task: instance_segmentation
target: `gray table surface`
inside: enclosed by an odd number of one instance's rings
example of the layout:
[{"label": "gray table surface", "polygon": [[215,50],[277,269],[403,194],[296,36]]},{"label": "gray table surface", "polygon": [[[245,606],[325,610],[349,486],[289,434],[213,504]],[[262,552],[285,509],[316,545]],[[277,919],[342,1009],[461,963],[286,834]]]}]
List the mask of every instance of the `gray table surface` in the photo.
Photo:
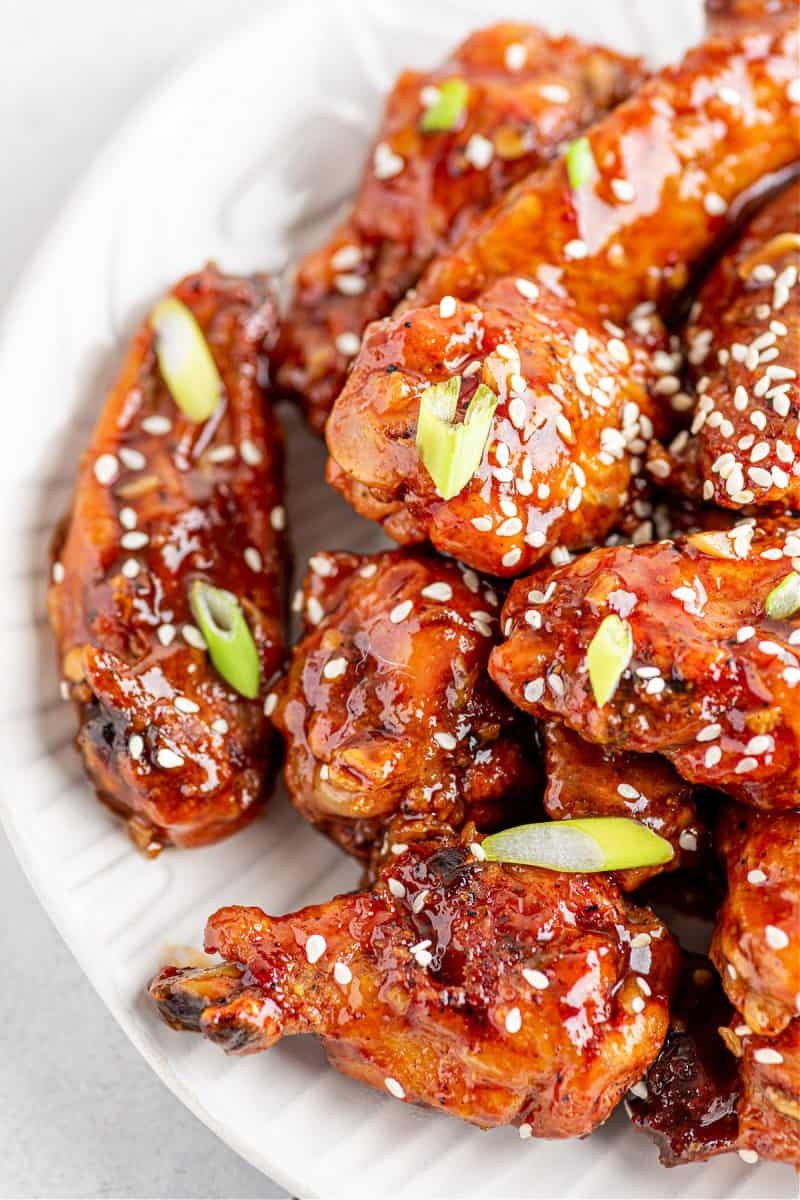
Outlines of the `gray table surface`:
[{"label": "gray table surface", "polygon": [[[155,1197],[162,1198],[239,1197],[284,1198],[285,1192],[233,1153],[180,1104],[141,1059],[94,992],[41,908],[0,830],[0,953],[5,981],[0,998],[0,1197]],[[2,153],[0,200],[0,305],[5,303],[34,247],[93,156],[132,107],[165,72],[257,13],[267,0],[37,0],[0,0],[0,146]]]}]

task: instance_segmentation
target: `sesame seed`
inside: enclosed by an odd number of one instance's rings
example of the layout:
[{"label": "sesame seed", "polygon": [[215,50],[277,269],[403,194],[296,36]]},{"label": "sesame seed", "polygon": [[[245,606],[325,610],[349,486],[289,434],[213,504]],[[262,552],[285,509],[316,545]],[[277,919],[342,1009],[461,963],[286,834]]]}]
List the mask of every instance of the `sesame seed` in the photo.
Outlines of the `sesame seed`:
[{"label": "sesame seed", "polygon": [[539,295],[539,289],[537,285],[528,279],[519,277],[515,281],[515,286],[520,295],[529,300],[536,300]]},{"label": "sesame seed", "polygon": [[717,722],[706,726],[698,732],[696,739],[699,742],[704,742],[711,741],[719,737],[721,733],[721,727]]},{"label": "sesame seed", "polygon": [[121,571],[122,575],[128,579],[133,579],[137,577],[140,571],[140,564],[136,559],[130,558],[122,564]]},{"label": "sesame seed", "polygon": [[631,1002],[632,1011],[637,1014],[642,1012],[645,1007],[645,1000],[640,996],[635,996]]},{"label": "sesame seed", "polygon": [[695,852],[697,849],[697,836],[693,831],[686,829],[681,832],[679,839],[679,844],[680,848],[688,852]]},{"label": "sesame seed", "polygon": [[184,759],[168,747],[162,747],[157,751],[156,760],[158,765],[164,769],[175,769],[184,766]]},{"label": "sesame seed", "polygon": [[144,751],[144,740],[140,734],[133,734],[129,740],[128,747],[129,753],[132,759],[136,761],[140,760]]},{"label": "sesame seed", "polygon": [[517,517],[510,517],[499,525],[496,530],[496,535],[500,537],[510,537],[518,535],[523,530],[522,521]]},{"label": "sesame seed", "polygon": [[135,510],[130,507],[126,506],[119,511],[119,521],[123,528],[127,530],[132,530],[136,527],[138,518]]},{"label": "sesame seed", "polygon": [[278,696],[275,692],[271,692],[265,697],[264,708],[264,712],[267,717],[271,716],[278,704]]},{"label": "sesame seed", "polygon": [[158,640],[162,646],[167,647],[171,644],[174,639],[176,630],[174,626],[170,623],[163,623],[156,631]]},{"label": "sesame seed", "polygon": [[633,201],[636,195],[634,186],[629,180],[618,178],[613,178],[610,185],[615,198],[622,202],[627,203]]},{"label": "sesame seed", "polygon": [[327,949],[327,944],[325,938],[321,935],[316,933],[309,936],[305,944],[305,954],[308,962],[313,965],[320,959]]},{"label": "sesame seed", "polygon": [[524,688],[523,693],[524,699],[529,703],[536,703],[543,697],[545,683],[543,678],[537,678],[527,683]]},{"label": "sesame seed", "polygon": [[564,247],[564,254],[567,259],[578,260],[586,258],[589,252],[586,243],[581,239],[576,238],[569,241]]},{"label": "sesame seed", "polygon": [[253,441],[249,439],[243,439],[240,444],[239,450],[244,463],[250,466],[259,466],[262,462],[262,453]]},{"label": "sesame seed", "polygon": [[120,461],[128,469],[134,471],[142,470],[146,466],[147,461],[143,453],[137,450],[127,447],[121,447],[118,452]]},{"label": "sesame seed", "polygon": [[322,674],[325,679],[332,680],[340,677],[345,674],[348,665],[347,660],[343,657],[336,657],[326,662],[323,668]]},{"label": "sesame seed", "polygon": [[721,748],[717,745],[712,745],[707,750],[704,757],[704,764],[707,769],[713,768],[715,766],[721,761],[722,755]]},{"label": "sesame seed", "polygon": [[173,701],[175,709],[185,714],[193,714],[199,712],[199,705],[187,697],[181,696],[177,696]]},{"label": "sesame seed", "polygon": [[778,1051],[771,1047],[759,1047],[753,1052],[753,1057],[755,1062],[765,1065],[779,1065],[784,1061],[782,1054]]},{"label": "sesame seed", "polygon": [[422,596],[433,601],[446,602],[452,598],[452,589],[450,585],[445,582],[438,581],[424,587],[421,592]]},{"label": "sesame seed", "polygon": [[123,534],[120,540],[120,544],[124,549],[131,550],[136,550],[141,549],[149,543],[149,537],[144,531],[133,530]]},{"label": "sesame seed", "polygon": [[95,462],[94,467],[94,474],[96,479],[101,485],[106,486],[111,484],[117,479],[119,472],[119,464],[117,459],[113,454],[107,453],[99,456]]},{"label": "sesame seed", "polygon": [[494,145],[492,141],[479,133],[475,133],[469,139],[464,151],[465,159],[478,170],[482,170],[488,167],[494,156]]},{"label": "sesame seed", "polygon": [[522,1019],[520,1009],[515,1006],[508,1011],[505,1018],[505,1027],[507,1031],[512,1034],[518,1033],[522,1025]]},{"label": "sesame seed", "polygon": [[506,48],[504,58],[506,67],[511,71],[515,72],[521,70],[524,66],[527,60],[527,49],[523,44],[515,42],[509,44]]},{"label": "sesame seed", "polygon": [[531,986],[539,990],[543,990],[549,987],[549,980],[546,974],[541,971],[535,969],[523,968],[522,974],[527,983]]},{"label": "sesame seed", "polygon": [[418,914],[421,912],[425,905],[429,895],[428,889],[423,889],[416,894],[412,902],[411,907],[413,913]]},{"label": "sesame seed", "polygon": [[62,563],[56,560],[52,567],[51,575],[53,583],[58,584],[62,583],[65,577],[65,569]]},{"label": "sesame seed", "polygon": [[220,464],[232,460],[236,455],[236,450],[234,446],[230,444],[222,444],[209,450],[207,456],[209,462],[216,464]]},{"label": "sesame seed", "polygon": [[704,198],[704,208],[708,215],[715,216],[722,216],[727,210],[727,204],[723,197],[714,192],[708,192]]},{"label": "sesame seed", "polygon": [[400,899],[404,898],[406,895],[406,888],[400,881],[394,878],[388,878],[388,887],[390,892],[395,898]]},{"label": "sesame seed", "polygon": [[508,407],[509,417],[515,428],[519,429],[523,429],[527,418],[527,410],[524,402],[518,396],[511,399]]},{"label": "sesame seed", "polygon": [[357,333],[346,331],[338,335],[335,342],[337,351],[341,354],[347,357],[352,357],[356,355],[360,349],[361,341]]},{"label": "sesame seed", "polygon": [[501,561],[503,566],[507,567],[511,567],[517,564],[521,557],[521,550],[517,547],[513,547],[505,554],[503,556]]},{"label": "sesame seed", "polygon": [[336,983],[343,986],[349,984],[353,978],[351,969],[344,963],[337,961],[334,965],[333,975]]},{"label": "sesame seed", "polygon": [[452,750],[456,748],[457,744],[457,739],[450,733],[442,731],[438,731],[433,734],[433,739],[443,750]]},{"label": "sesame seed", "polygon": [[532,1138],[532,1128],[531,1124],[527,1122],[523,1122],[519,1127],[518,1132],[520,1139],[527,1140]]},{"label": "sesame seed", "polygon": [[539,88],[539,92],[542,97],[554,103],[566,103],[570,98],[570,91],[565,87],[558,84],[542,84]]},{"label": "sesame seed", "polygon": [[478,861],[485,861],[485,853],[480,843],[474,842],[470,844],[469,849],[474,858]]},{"label": "sesame seed", "polygon": [[406,1094],[404,1089],[400,1083],[394,1077],[386,1077],[384,1081],[386,1088],[395,1098],[404,1099]]},{"label": "sesame seed", "polygon": [[331,265],[337,271],[343,271],[348,270],[358,265],[362,258],[362,252],[360,247],[352,243],[348,243],[338,248],[331,257]]},{"label": "sesame seed", "polygon": [[767,877],[763,870],[756,868],[750,870],[747,875],[747,880],[750,884],[759,885],[767,881]]},{"label": "sesame seed", "polygon": [[785,931],[773,925],[767,925],[765,929],[765,936],[767,943],[771,949],[776,950],[785,949],[789,944],[789,938]]},{"label": "sesame seed", "polygon": [[353,273],[343,273],[336,276],[334,283],[337,291],[342,295],[353,296],[363,293],[366,289],[367,285],[367,281],[365,277],[361,275]]},{"label": "sesame seed", "polygon": [[308,598],[306,605],[306,616],[309,623],[315,626],[321,622],[325,614],[321,604],[316,597],[312,596]]},{"label": "sesame seed", "polygon": [[413,602],[410,600],[406,600],[393,607],[389,614],[389,619],[391,623],[398,624],[405,620],[411,612],[413,607]]},{"label": "sesame seed", "polygon": [[273,530],[278,531],[284,530],[286,525],[286,511],[284,507],[280,505],[274,507],[270,513],[270,523]]},{"label": "sesame seed", "polygon": [[206,650],[206,642],[201,632],[196,626],[189,624],[184,624],[181,631],[183,638],[188,644],[194,648],[202,650]]},{"label": "sesame seed", "polygon": [[800,104],[800,77],[795,77],[788,83],[786,92],[787,97],[792,104]]},{"label": "sesame seed", "polygon": [[638,1080],[630,1089],[630,1094],[636,1098],[642,1100],[647,1100],[649,1096],[649,1090],[644,1080]]},{"label": "sesame seed", "polygon": [[229,731],[229,723],[223,718],[217,718],[210,724],[213,731],[221,735],[227,734]]},{"label": "sesame seed", "polygon": [[755,1165],[759,1160],[759,1154],[754,1150],[746,1148],[742,1148],[737,1151],[738,1155],[742,1161],[749,1165]]},{"label": "sesame seed", "polygon": [[373,156],[373,168],[376,179],[387,180],[401,173],[405,164],[403,158],[395,154],[387,142],[379,142],[375,149]]},{"label": "sesame seed", "polygon": [[152,435],[163,435],[169,433],[172,428],[172,422],[168,417],[158,414],[153,414],[144,418],[141,423],[141,426],[144,431]]}]

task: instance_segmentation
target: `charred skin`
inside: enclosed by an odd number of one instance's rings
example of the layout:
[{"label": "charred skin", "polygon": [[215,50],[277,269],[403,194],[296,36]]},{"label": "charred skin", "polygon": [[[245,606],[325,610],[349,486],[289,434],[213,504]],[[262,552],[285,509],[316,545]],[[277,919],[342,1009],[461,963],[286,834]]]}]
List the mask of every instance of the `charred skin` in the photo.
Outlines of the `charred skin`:
[{"label": "charred skin", "polygon": [[[241,978],[217,978],[229,965],[201,973],[167,969],[151,983],[150,993],[171,1024],[199,1030],[236,1053],[265,1047],[283,1036],[310,1031],[321,1037],[332,1064],[346,1074],[410,1102],[426,1104],[483,1127],[515,1123],[525,1136],[568,1137],[587,1133],[607,1117],[622,1094],[653,1062],[668,1027],[668,1001],[677,968],[677,950],[668,932],[648,910],[627,905],[608,876],[567,876],[534,869],[478,862],[460,845],[416,844],[385,866],[372,892],[343,896],[283,918],[270,918],[258,908],[224,908],[207,925],[205,945],[241,970]],[[197,992],[205,990],[210,998],[204,1009]]]},{"label": "charred skin", "polygon": [[[596,549],[567,565],[516,582],[502,614],[507,640],[491,653],[490,674],[514,704],[538,717],[559,719],[584,738],[612,750],[664,754],[686,781],[719,790],[746,804],[773,810],[795,809],[800,785],[800,648],[795,637],[798,619],[770,619],[765,612],[766,597],[792,571],[792,556],[800,546],[800,521],[787,518],[737,526],[726,532],[696,534],[645,546]],[[632,637],[633,653],[612,696],[602,708],[596,703],[587,669],[586,653],[602,622],[611,615],[627,621]]]},{"label": "charred skin", "polygon": [[660,872],[696,866],[705,843],[704,830],[693,799],[693,789],[678,775],[667,761],[654,755],[642,755],[626,752],[611,752],[585,741],[565,726],[551,721],[544,729],[547,783],[544,798],[544,809],[553,820],[583,817],[625,817],[639,821],[672,844],[675,858],[665,865],[624,870],[613,873],[622,891],[632,891]]},{"label": "charred skin", "polygon": [[[195,425],[177,408],[159,372],[151,326],[145,321],[133,338],[82,461],[72,508],[54,541],[54,577],[47,601],[66,693],[75,703],[80,723],[77,744],[100,799],[127,819],[132,839],[150,855],[166,844],[195,847],[228,835],[250,818],[265,799],[278,758],[278,746],[262,711],[263,693],[284,660],[282,620],[285,567],[283,528],[283,436],[264,396],[265,352],[276,337],[276,309],[266,280],[226,277],[210,266],[178,283],[172,293],[191,309],[208,342],[224,385],[224,399],[209,421]],[[187,640],[183,630],[195,624],[189,601],[189,587],[198,578],[238,595],[260,655],[262,698],[251,701],[238,694],[215,671],[206,652]],[[169,767],[158,764],[160,751],[169,751]]]},{"label": "charred skin", "polygon": [[800,1020],[793,1021],[777,1039],[769,1040],[754,1034],[732,1008],[708,959],[686,954],[679,988],[673,1003],[670,1028],[660,1054],[625,1103],[632,1121],[656,1142],[663,1166],[703,1161],[723,1153],[739,1151],[748,1163],[759,1157],[796,1165],[800,1164]]},{"label": "charred skin", "polygon": [[369,556],[325,552],[311,558],[303,595],[306,632],[294,649],[289,670],[279,689],[273,720],[286,742],[285,777],[290,796],[298,811],[352,854],[366,860],[389,847],[448,829],[457,834],[468,820],[484,831],[536,816],[542,784],[534,723],[515,711],[490,680],[487,669],[490,648],[497,641],[500,595],[473,572],[425,551],[397,551]]},{"label": "charred skin", "polygon": [[689,440],[679,437],[675,485],[727,508],[800,508],[800,439],[797,428],[800,415],[800,289],[797,285],[800,262],[800,179],[767,203],[713,268],[693,308],[686,336],[689,371],[697,402]]},{"label": "charred skin", "polygon": [[[477,214],[502,196],[509,186],[560,153],[562,146],[635,89],[644,78],[640,61],[566,37],[552,38],[530,25],[505,23],[471,34],[442,65],[428,73],[404,71],[391,91],[352,211],[323,247],[307,256],[298,267],[295,292],[277,348],[279,386],[302,401],[311,426],[320,434],[368,322],[386,316],[416,282],[429,260],[455,242]],[[465,110],[452,132],[423,132],[424,90],[457,78],[469,87]]]},{"label": "charred skin", "polygon": [[[456,248],[433,262],[404,311],[370,327],[328,423],[329,480],[361,514],[381,522],[388,535],[403,543],[426,541],[490,574],[517,576],[549,554],[582,548],[603,539],[618,521],[654,432],[686,398],[670,364],[669,347],[650,345],[655,369],[650,402],[638,394],[648,381],[631,376],[643,325],[646,346],[657,323],[653,302],[667,310],[727,228],[727,212],[767,173],[796,159],[798,106],[789,95],[798,52],[798,33],[785,25],[777,33],[711,40],[690,53],[678,67],[666,69],[589,132],[595,173],[573,190],[564,160],[537,172],[475,222]],[[424,389],[465,372],[459,415],[481,380],[497,391],[500,400],[489,437],[472,479],[454,499],[442,501],[416,447],[417,418]],[[498,377],[491,360],[499,343],[516,351],[513,368]],[[517,507],[522,529],[505,537],[504,504]],[[651,423],[629,433],[625,418],[629,402]],[[518,373],[522,381],[515,427],[509,376]],[[720,98],[735,82],[742,98],[738,105]],[[662,480],[670,464],[649,463],[651,473]]]},{"label": "charred skin", "polygon": [[754,1032],[769,1036],[778,1034],[800,1014],[800,813],[762,813],[727,805],[721,816],[716,842],[727,873],[728,894],[718,916],[710,954],[720,973],[726,993]]},{"label": "charred skin", "polygon": [[[607,326],[595,318],[578,314],[568,303],[524,280],[503,279],[476,304],[459,302],[452,313],[435,306],[371,325],[361,352],[328,423],[329,480],[361,514],[381,522],[386,532],[402,544],[430,540],[435,548],[493,576],[516,576],[561,547],[580,548],[601,540],[620,520],[633,479],[641,472],[649,439],[670,427],[671,409],[665,397],[658,394],[659,365],[667,355],[668,340],[657,316],[642,314],[635,330]],[[481,382],[499,398],[492,429],[472,480],[450,501],[441,499],[416,446],[416,429],[421,397],[427,386],[461,375],[460,415]]]}]

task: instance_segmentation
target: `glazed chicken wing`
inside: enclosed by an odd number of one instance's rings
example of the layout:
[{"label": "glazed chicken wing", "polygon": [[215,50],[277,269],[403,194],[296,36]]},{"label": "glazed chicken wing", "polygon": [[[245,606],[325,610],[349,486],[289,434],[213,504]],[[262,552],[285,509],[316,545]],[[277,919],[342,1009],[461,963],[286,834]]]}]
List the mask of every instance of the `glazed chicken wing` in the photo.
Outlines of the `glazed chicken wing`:
[{"label": "glazed chicken wing", "polygon": [[380,130],[351,213],[321,249],[309,255],[299,266],[295,293],[277,347],[279,385],[302,399],[311,425],[320,433],[368,322],[387,315],[415,282],[431,258],[456,240],[476,214],[504,193],[509,185],[559,153],[563,144],[634,90],[643,77],[640,61],[566,37],[552,38],[530,25],[506,23],[473,33],[435,71],[402,73],[388,99]]},{"label": "glazed chicken wing", "polygon": [[206,929],[206,949],[221,953],[227,965],[198,972],[167,968],[150,985],[151,995],[171,1025],[199,1030],[229,1051],[242,1053],[267,1048],[283,1036],[311,1031],[322,1038],[331,1063],[344,1073],[409,1102],[426,1104],[483,1127],[515,1123],[522,1136],[565,1137],[584,1134],[606,1119],[620,1097],[654,1060],[665,1034],[677,952],[670,935],[649,910],[627,905],[609,877],[570,875],[478,861],[462,846],[417,843],[386,866],[372,892],[348,895],[279,919],[252,908],[223,908],[212,917]]},{"label": "glazed chicken wing", "polygon": [[[685,287],[691,270],[723,232],[726,208],[765,173],[793,161],[798,152],[794,95],[798,39],[785,29],[780,33],[709,42],[644,86],[636,96],[593,127],[581,151],[531,176],[474,225],[455,251],[435,261],[421,282],[413,308],[371,326],[327,426],[330,481],[361,514],[379,521],[398,542],[426,541],[482,570],[501,575],[521,574],[542,557],[603,539],[619,516],[654,429],[674,410],[692,404],[681,390],[670,346],[658,337],[652,298],[664,303]],[[458,419],[481,381],[499,398],[491,427],[466,484],[448,499],[435,483],[416,440],[421,399],[428,387],[459,377]],[[654,400],[647,397],[646,355],[652,360]],[[507,358],[497,368],[498,347],[507,348]],[[653,463],[655,478],[670,465]]]},{"label": "glazed chicken wing", "polygon": [[543,804],[548,815],[555,820],[585,817],[625,817],[639,821],[670,842],[674,850],[674,859],[665,865],[634,868],[613,873],[623,891],[632,891],[661,871],[696,865],[703,838],[703,828],[693,800],[693,789],[678,775],[667,761],[654,755],[643,755],[621,751],[613,752],[585,741],[567,727],[556,722],[548,722],[544,730],[547,781]]},{"label": "glazed chicken wing", "polygon": [[272,718],[286,741],[286,785],[299,811],[351,853],[364,857],[447,826],[458,832],[468,819],[485,831],[532,815],[541,792],[534,725],[508,703],[488,677],[488,655],[498,636],[499,596],[472,571],[423,551],[397,551],[365,557],[324,553],[312,557],[304,591],[305,635],[297,645]]},{"label": "glazed chicken wing", "polygon": [[787,14],[798,14],[798,0],[706,0],[705,5],[707,23],[711,32],[721,35],[729,35],[747,27],[762,29],[773,24],[780,24]]},{"label": "glazed chicken wing", "polygon": [[[154,328],[145,320],[133,339],[83,459],[71,512],[56,538],[49,606],[67,696],[75,702],[80,718],[79,747],[100,799],[126,818],[135,843],[152,855],[166,843],[192,847],[222,838],[247,820],[265,797],[277,759],[275,744],[262,710],[265,684],[283,663],[282,605],[283,579],[282,436],[262,390],[263,352],[276,335],[275,305],[264,280],[228,278],[211,267],[180,282],[171,294],[190,310],[204,336],[222,380],[223,394],[211,418],[196,424],[177,407],[158,367]],[[189,588],[200,579],[237,596],[257,648],[263,698],[247,699],[226,683],[212,665],[190,607]]]},{"label": "glazed chicken wing", "polygon": [[743,1015],[750,1028],[758,1034],[777,1035],[800,1013],[800,813],[763,813],[729,805],[721,816],[717,844],[727,872],[728,893],[716,923],[711,953],[731,1002]]},{"label": "glazed chicken wing", "polygon": [[[614,750],[664,754],[686,780],[718,789],[741,801],[763,808],[797,808],[800,783],[800,627],[796,617],[766,615],[768,598],[787,600],[798,579],[794,569],[800,549],[800,521],[744,521],[727,532],[702,533],[649,545],[597,549],[567,565],[515,583],[502,616],[508,640],[492,652],[489,671],[502,689],[522,710],[563,721],[584,738]],[[598,704],[587,657],[590,646],[597,682],[607,693]]]},{"label": "glazed chicken wing", "polygon": [[670,1029],[658,1058],[628,1096],[626,1106],[634,1123],[650,1135],[659,1147],[661,1162],[666,1166],[702,1161],[719,1154],[737,1150],[745,1162],[754,1163],[761,1157],[798,1165],[800,1161],[800,1020],[792,1022],[779,1038],[769,1041],[754,1034],[732,1009],[708,960],[687,954],[680,986],[673,1002]]}]

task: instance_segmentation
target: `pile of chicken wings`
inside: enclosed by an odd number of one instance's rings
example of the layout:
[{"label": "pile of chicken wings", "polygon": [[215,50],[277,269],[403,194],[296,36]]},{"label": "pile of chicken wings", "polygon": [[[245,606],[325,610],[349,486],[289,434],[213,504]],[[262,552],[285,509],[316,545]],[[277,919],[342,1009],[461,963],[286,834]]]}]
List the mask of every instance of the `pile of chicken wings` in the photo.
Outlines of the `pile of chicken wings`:
[{"label": "pile of chicken wings", "polygon": [[[232,905],[210,916],[204,944],[219,966],[162,969],[148,989],[163,1018],[239,1054],[263,1050],[290,1034],[317,1034],[335,1068],[404,1102],[427,1105],[482,1127],[514,1124],[521,1138],[588,1135],[621,1101],[669,1166],[731,1151],[800,1165],[800,263],[800,40],[796,0],[708,0],[709,37],[677,64],[650,74],[639,59],[511,23],[475,32],[431,73],[404,72],[390,95],[351,210],[326,244],[298,265],[293,296],[282,315],[268,278],[230,278],[211,265],[177,283],[135,333],[82,460],[72,508],[55,535],[49,606],[65,698],[78,710],[77,745],[100,800],[121,816],[144,854],[216,842],[261,814],[280,766],[297,811],[363,865],[362,889],[282,917]],[[295,601],[304,629],[289,651],[285,634],[289,571],[278,402],[292,398],[328,444],[328,483],[399,545],[370,556],[321,546]],[[523,825],[588,818],[633,820],[666,842],[666,861],[630,862],[615,870],[556,869],[487,855],[486,837]],[[714,921],[708,958],[684,952],[667,924],[682,910]],[[438,431],[467,475],[444,487],[425,425],[443,395],[451,406]]]}]

